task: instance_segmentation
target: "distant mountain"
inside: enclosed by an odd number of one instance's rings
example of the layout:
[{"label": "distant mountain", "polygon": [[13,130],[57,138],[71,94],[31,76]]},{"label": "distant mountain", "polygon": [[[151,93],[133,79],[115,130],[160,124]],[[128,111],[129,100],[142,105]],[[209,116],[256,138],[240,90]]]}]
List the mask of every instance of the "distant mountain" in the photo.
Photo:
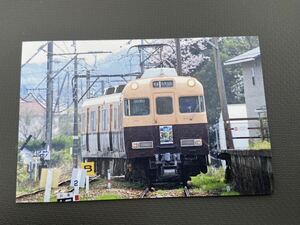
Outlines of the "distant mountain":
[{"label": "distant mountain", "polygon": [[[103,60],[98,60],[95,67],[95,71],[91,71],[91,74],[123,74],[136,72],[140,71],[138,54],[127,58],[127,49],[119,52],[111,54]],[[35,88],[39,84],[38,88],[46,88],[46,86],[47,62],[39,64],[33,63],[29,63],[25,65],[22,69],[21,74],[21,80],[20,93],[21,97],[25,97],[28,93],[33,91],[26,91],[29,89]],[[74,64],[70,63],[57,77],[54,81],[54,99],[58,94],[59,90],[58,86],[62,84],[67,71],[69,72],[70,76],[66,78],[64,88],[61,94],[65,97],[61,100],[69,102],[72,91],[71,82],[74,69]],[[116,77],[112,78],[108,78],[98,79],[104,81],[105,88],[118,85],[120,82],[124,83],[123,79]],[[53,64],[53,72],[54,74],[64,66],[69,60],[64,58],[55,58]],[[86,68],[90,69],[90,67],[85,65],[84,62],[79,60],[78,67],[78,74],[85,74]],[[79,96],[84,93],[86,89],[85,85],[86,83],[85,79],[79,79]],[[39,91],[35,91],[34,94],[39,95],[41,99],[46,99],[46,92],[42,90]],[[95,87],[99,88],[99,84],[95,84]],[[130,80],[130,77],[125,79]],[[95,79],[91,79],[92,82]],[[67,85],[68,80],[69,84]]]}]

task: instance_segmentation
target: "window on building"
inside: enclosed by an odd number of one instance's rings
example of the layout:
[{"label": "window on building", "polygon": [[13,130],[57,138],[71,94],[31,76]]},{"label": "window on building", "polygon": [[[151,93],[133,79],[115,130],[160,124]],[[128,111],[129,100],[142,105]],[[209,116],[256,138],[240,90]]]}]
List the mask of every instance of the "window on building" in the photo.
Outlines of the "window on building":
[{"label": "window on building", "polygon": [[199,112],[203,112],[205,111],[205,107],[204,96],[189,96],[185,97],[180,97],[179,100],[179,104],[180,112],[183,113],[190,113]]},{"label": "window on building", "polygon": [[255,72],[253,67],[251,68],[252,76],[252,83],[254,87],[255,85]]},{"label": "window on building", "polygon": [[95,132],[96,130],[96,112],[95,111],[91,111],[90,120],[90,124],[91,132]]},{"label": "window on building", "polygon": [[124,107],[125,115],[128,116],[136,116],[147,115],[151,112],[150,111],[149,99],[145,98],[140,98],[142,99],[126,99],[124,102]]},{"label": "window on building", "polygon": [[164,114],[172,114],[173,112],[173,110],[172,97],[157,97],[156,100],[156,110],[157,114],[163,115]]}]

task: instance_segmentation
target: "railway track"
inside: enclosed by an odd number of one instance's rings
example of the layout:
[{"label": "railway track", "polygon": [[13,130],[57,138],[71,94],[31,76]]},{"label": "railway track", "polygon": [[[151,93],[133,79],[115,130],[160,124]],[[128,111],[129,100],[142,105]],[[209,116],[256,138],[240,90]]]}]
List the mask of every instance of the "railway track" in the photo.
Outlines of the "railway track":
[{"label": "railway track", "polygon": [[[151,191],[147,186],[141,193],[139,196],[139,198],[147,198],[147,194]],[[186,187],[188,186],[184,186],[183,189],[183,196],[186,197],[190,197],[190,192],[188,188]],[[177,197],[181,197],[180,195]],[[154,191],[153,191],[154,193],[156,192]]]},{"label": "railway track", "polygon": [[[33,196],[40,193],[44,192],[46,190],[43,188],[41,188],[39,189],[29,193],[24,194],[17,196],[16,195],[16,199],[20,199]],[[71,180],[69,179],[65,179],[67,180],[62,181],[57,185],[60,187],[61,187],[69,183],[70,183]],[[94,176],[96,177],[91,177],[90,179],[90,183],[98,179],[101,176]],[[75,189],[73,188],[72,188],[67,191],[71,192]]]},{"label": "railway track", "polygon": [[[42,192],[46,190],[44,188],[40,188],[32,192],[16,196],[16,199],[19,199],[32,196]],[[66,179],[68,180],[61,181],[58,185],[60,187],[70,182],[70,179]]]}]

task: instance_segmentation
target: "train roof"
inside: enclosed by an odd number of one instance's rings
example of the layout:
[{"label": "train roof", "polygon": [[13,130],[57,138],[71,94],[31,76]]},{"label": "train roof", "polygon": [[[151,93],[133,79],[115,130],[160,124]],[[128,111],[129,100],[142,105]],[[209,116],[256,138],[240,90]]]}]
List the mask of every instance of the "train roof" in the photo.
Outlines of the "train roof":
[{"label": "train roof", "polygon": [[152,77],[140,79],[133,80],[127,83],[127,84],[124,89],[128,89],[128,86],[133,83],[137,83],[142,86],[145,85],[145,87],[152,87],[152,81],[169,80],[174,80],[176,85],[186,85],[188,80],[193,80],[197,83],[196,84],[201,86],[202,88],[202,84],[195,78],[190,76],[158,76],[156,77]]},{"label": "train roof", "polygon": [[104,104],[105,102],[109,102],[111,103],[115,102],[119,102],[122,96],[122,94],[120,93],[114,93],[116,94],[105,95],[101,95],[103,96],[88,99],[83,102],[82,107],[86,107],[95,105]]}]

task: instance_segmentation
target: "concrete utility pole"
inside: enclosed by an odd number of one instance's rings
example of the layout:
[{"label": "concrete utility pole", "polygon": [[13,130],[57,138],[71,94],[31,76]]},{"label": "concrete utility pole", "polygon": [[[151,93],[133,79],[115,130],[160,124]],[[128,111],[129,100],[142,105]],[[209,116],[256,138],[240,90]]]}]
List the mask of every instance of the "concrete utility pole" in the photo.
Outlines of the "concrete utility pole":
[{"label": "concrete utility pole", "polygon": [[46,105],[46,147],[51,153],[52,143],[52,130],[53,112],[53,81],[52,76],[53,70],[52,65],[53,67],[53,41],[49,41],[48,43],[47,52],[47,86]]},{"label": "concrete utility pole", "polygon": [[219,93],[221,110],[224,123],[225,132],[227,149],[234,149],[230,124],[229,121],[229,116],[227,104],[227,100],[226,96],[224,80],[223,76],[222,65],[220,56],[220,52],[218,44],[218,40],[217,37],[213,37],[215,38],[212,38],[213,43],[212,44],[214,56],[215,65],[217,82],[218,90]]},{"label": "concrete utility pole", "polygon": [[74,76],[73,81],[74,79],[73,88],[73,98],[74,108],[73,135],[73,167],[76,168],[78,167],[78,157],[80,153],[79,150],[79,145],[78,126],[78,84],[77,69],[78,65],[77,54],[76,41],[73,41],[74,51],[75,55],[74,62]]},{"label": "concrete utility pole", "polygon": [[175,38],[176,51],[177,65],[177,72],[180,77],[182,74],[182,62],[181,53],[180,40],[179,38]]},{"label": "concrete utility pole", "polygon": [[86,98],[89,99],[90,97],[90,72],[91,71],[87,70],[86,75],[86,90],[87,94],[86,92]]},{"label": "concrete utility pole", "polygon": [[[60,79],[58,76],[57,81],[57,97],[58,95],[57,100],[57,112],[61,111],[60,110],[60,106],[59,108],[60,104]],[[54,110],[55,112],[55,109]]]},{"label": "concrete utility pole", "polygon": [[74,109],[73,130],[73,167],[76,168],[78,167],[79,160],[78,160],[81,156],[80,144],[79,139],[79,122],[78,101],[78,55],[81,54],[94,54],[111,53],[111,51],[103,51],[83,52],[77,52],[76,43],[76,41],[73,41],[74,51],[74,53],[69,53],[55,54],[58,55],[75,55],[74,58],[74,67],[73,88],[73,97]]},{"label": "concrete utility pole", "polygon": [[[144,72],[144,68],[145,70],[144,66],[145,68],[144,62],[145,64],[144,59],[144,52],[142,51],[145,51],[141,48],[138,48],[140,56],[139,59],[140,57],[140,63],[139,61],[140,67],[140,71],[142,75]],[[141,41],[141,45],[144,45],[144,42],[142,38]]]},{"label": "concrete utility pole", "polygon": [[101,80],[101,95],[105,95],[104,94],[105,85],[103,80]]}]

